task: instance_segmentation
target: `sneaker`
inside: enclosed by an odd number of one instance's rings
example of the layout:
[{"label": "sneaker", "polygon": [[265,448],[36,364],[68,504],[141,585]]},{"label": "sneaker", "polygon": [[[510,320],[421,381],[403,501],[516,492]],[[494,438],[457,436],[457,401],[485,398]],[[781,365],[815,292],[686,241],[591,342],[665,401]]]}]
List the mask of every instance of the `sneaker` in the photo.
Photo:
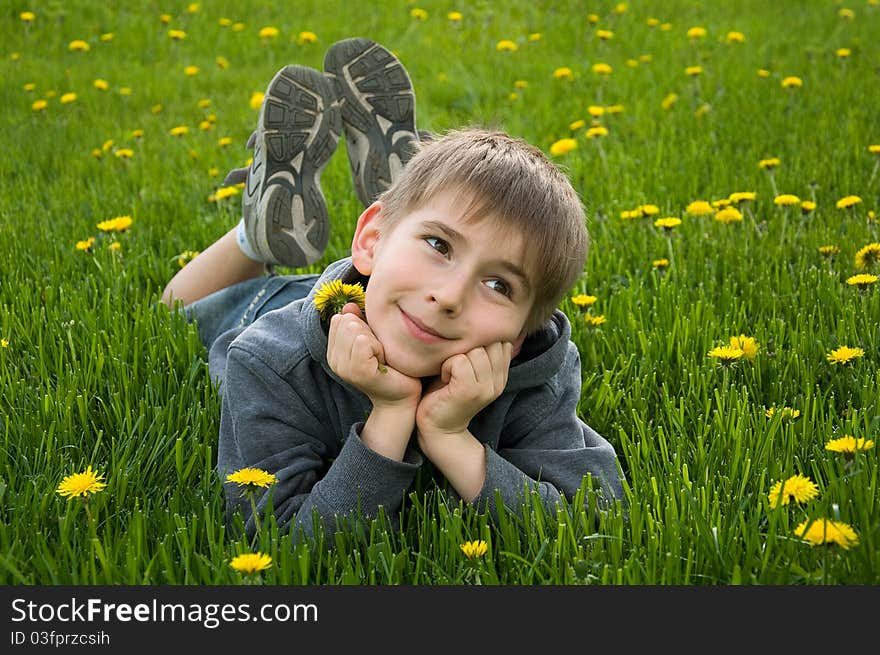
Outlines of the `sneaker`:
[{"label": "sneaker", "polygon": [[329,219],[327,207],[320,185],[321,173],[334,152],[341,133],[339,108],[331,85],[319,71],[301,66],[289,65],[278,71],[269,84],[259,114],[257,129],[247,143],[254,148],[253,160],[247,172],[242,200],[245,233],[250,245],[267,263],[296,268],[306,266],[318,260],[323,254],[329,238]]},{"label": "sneaker", "polygon": [[364,38],[352,38],[335,43],[327,51],[324,61],[324,73],[332,82],[341,105],[342,122],[348,156],[357,195],[364,206],[370,205],[398,176],[400,171],[414,153],[419,141],[419,134],[415,125],[415,94],[407,71],[398,59],[384,47]]}]

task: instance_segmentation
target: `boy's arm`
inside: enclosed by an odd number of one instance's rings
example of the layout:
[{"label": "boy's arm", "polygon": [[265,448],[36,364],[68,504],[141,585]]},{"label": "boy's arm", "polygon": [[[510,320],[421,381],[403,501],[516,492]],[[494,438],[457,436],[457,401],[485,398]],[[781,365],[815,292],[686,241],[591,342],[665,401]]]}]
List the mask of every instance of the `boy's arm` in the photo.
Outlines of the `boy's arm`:
[{"label": "boy's arm", "polygon": [[[229,348],[225,378],[221,387],[222,403],[218,457],[218,470],[224,483],[227,475],[243,467],[260,468],[276,475],[277,483],[257,500],[257,511],[262,514],[270,500],[278,526],[293,529],[295,539],[302,530],[308,537],[313,535],[313,512],[317,512],[328,534],[336,530],[336,517],[362,512],[365,517],[375,516],[380,504],[393,518],[421,463],[421,457],[411,448],[399,460],[386,457],[365,446],[360,437],[362,423],[353,424],[343,444],[327,416],[319,415],[319,407],[312,408],[304,397],[285,379],[259,358],[239,345]],[[247,532],[253,535],[254,525],[250,504],[234,484],[225,484],[230,515],[240,509],[246,521]],[[303,363],[302,388],[310,388],[313,394],[321,392],[319,383],[311,378]]]},{"label": "boy's arm", "polygon": [[[526,489],[537,491],[547,509],[553,512],[562,495],[572,498],[580,487],[585,475],[591,474],[606,499],[624,497],[615,452],[610,443],[583,422],[577,414],[581,385],[579,353],[573,343],[569,345],[564,362],[553,383],[533,392],[530,399],[523,398],[513,402],[497,451],[479,442],[467,431],[470,442],[462,436],[441,442],[437,439],[426,451],[420,431],[420,444],[426,456],[439,467],[464,501],[488,508],[493,515],[497,512],[495,492],[499,492],[507,508],[515,508],[522,502]],[[478,461],[482,462],[482,485],[475,490],[456,483],[456,476],[466,475]],[[474,444],[479,447],[481,458],[476,455]]]}]

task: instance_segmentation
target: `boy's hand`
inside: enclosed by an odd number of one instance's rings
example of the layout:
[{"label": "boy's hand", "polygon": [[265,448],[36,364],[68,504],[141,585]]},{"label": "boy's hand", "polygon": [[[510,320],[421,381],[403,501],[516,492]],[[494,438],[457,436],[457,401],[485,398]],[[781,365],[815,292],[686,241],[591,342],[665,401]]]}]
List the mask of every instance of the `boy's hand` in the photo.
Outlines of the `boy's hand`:
[{"label": "boy's hand", "polygon": [[354,303],[348,303],[341,312],[331,318],[328,339],[327,359],[330,367],[340,378],[351,384],[368,396],[375,408],[383,406],[417,405],[422,392],[421,380],[407,376],[387,366],[382,345],[364,320],[359,307]]},{"label": "boy's hand", "polygon": [[507,382],[513,348],[511,342],[496,342],[488,346],[476,348],[466,353],[456,355],[443,362],[440,376],[430,383],[418,406],[416,418],[420,439],[429,439],[435,436],[465,433],[472,417],[502,394]]}]

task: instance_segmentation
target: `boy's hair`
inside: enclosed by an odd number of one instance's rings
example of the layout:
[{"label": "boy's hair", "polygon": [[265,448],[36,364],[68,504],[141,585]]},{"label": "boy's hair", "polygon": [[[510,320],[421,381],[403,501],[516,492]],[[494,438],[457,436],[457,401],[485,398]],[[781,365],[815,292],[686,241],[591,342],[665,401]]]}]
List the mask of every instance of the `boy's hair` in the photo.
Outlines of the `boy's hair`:
[{"label": "boy's hair", "polygon": [[411,211],[429,202],[439,193],[450,190],[463,195],[467,202],[464,220],[478,220],[490,215],[498,219],[500,230],[513,229],[525,240],[528,261],[524,263],[534,288],[534,303],[525,325],[528,334],[538,330],[546,321],[583,272],[589,241],[583,206],[568,177],[547,158],[542,151],[525,141],[502,132],[475,127],[468,127],[422,142],[393,185],[377,198],[383,203],[383,227],[392,228],[397,221]]}]

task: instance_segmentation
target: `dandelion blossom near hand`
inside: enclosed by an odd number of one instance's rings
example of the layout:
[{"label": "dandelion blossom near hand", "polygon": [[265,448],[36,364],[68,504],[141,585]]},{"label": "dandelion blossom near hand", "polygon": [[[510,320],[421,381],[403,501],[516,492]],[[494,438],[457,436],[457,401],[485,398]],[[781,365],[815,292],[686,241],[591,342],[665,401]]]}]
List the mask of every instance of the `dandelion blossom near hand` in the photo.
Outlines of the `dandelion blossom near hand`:
[{"label": "dandelion blossom near hand", "polygon": [[315,293],[313,303],[323,320],[328,320],[335,314],[340,313],[346,304],[353,302],[363,311],[365,307],[365,291],[362,285],[358,283],[349,284],[337,279],[324,283]]}]

